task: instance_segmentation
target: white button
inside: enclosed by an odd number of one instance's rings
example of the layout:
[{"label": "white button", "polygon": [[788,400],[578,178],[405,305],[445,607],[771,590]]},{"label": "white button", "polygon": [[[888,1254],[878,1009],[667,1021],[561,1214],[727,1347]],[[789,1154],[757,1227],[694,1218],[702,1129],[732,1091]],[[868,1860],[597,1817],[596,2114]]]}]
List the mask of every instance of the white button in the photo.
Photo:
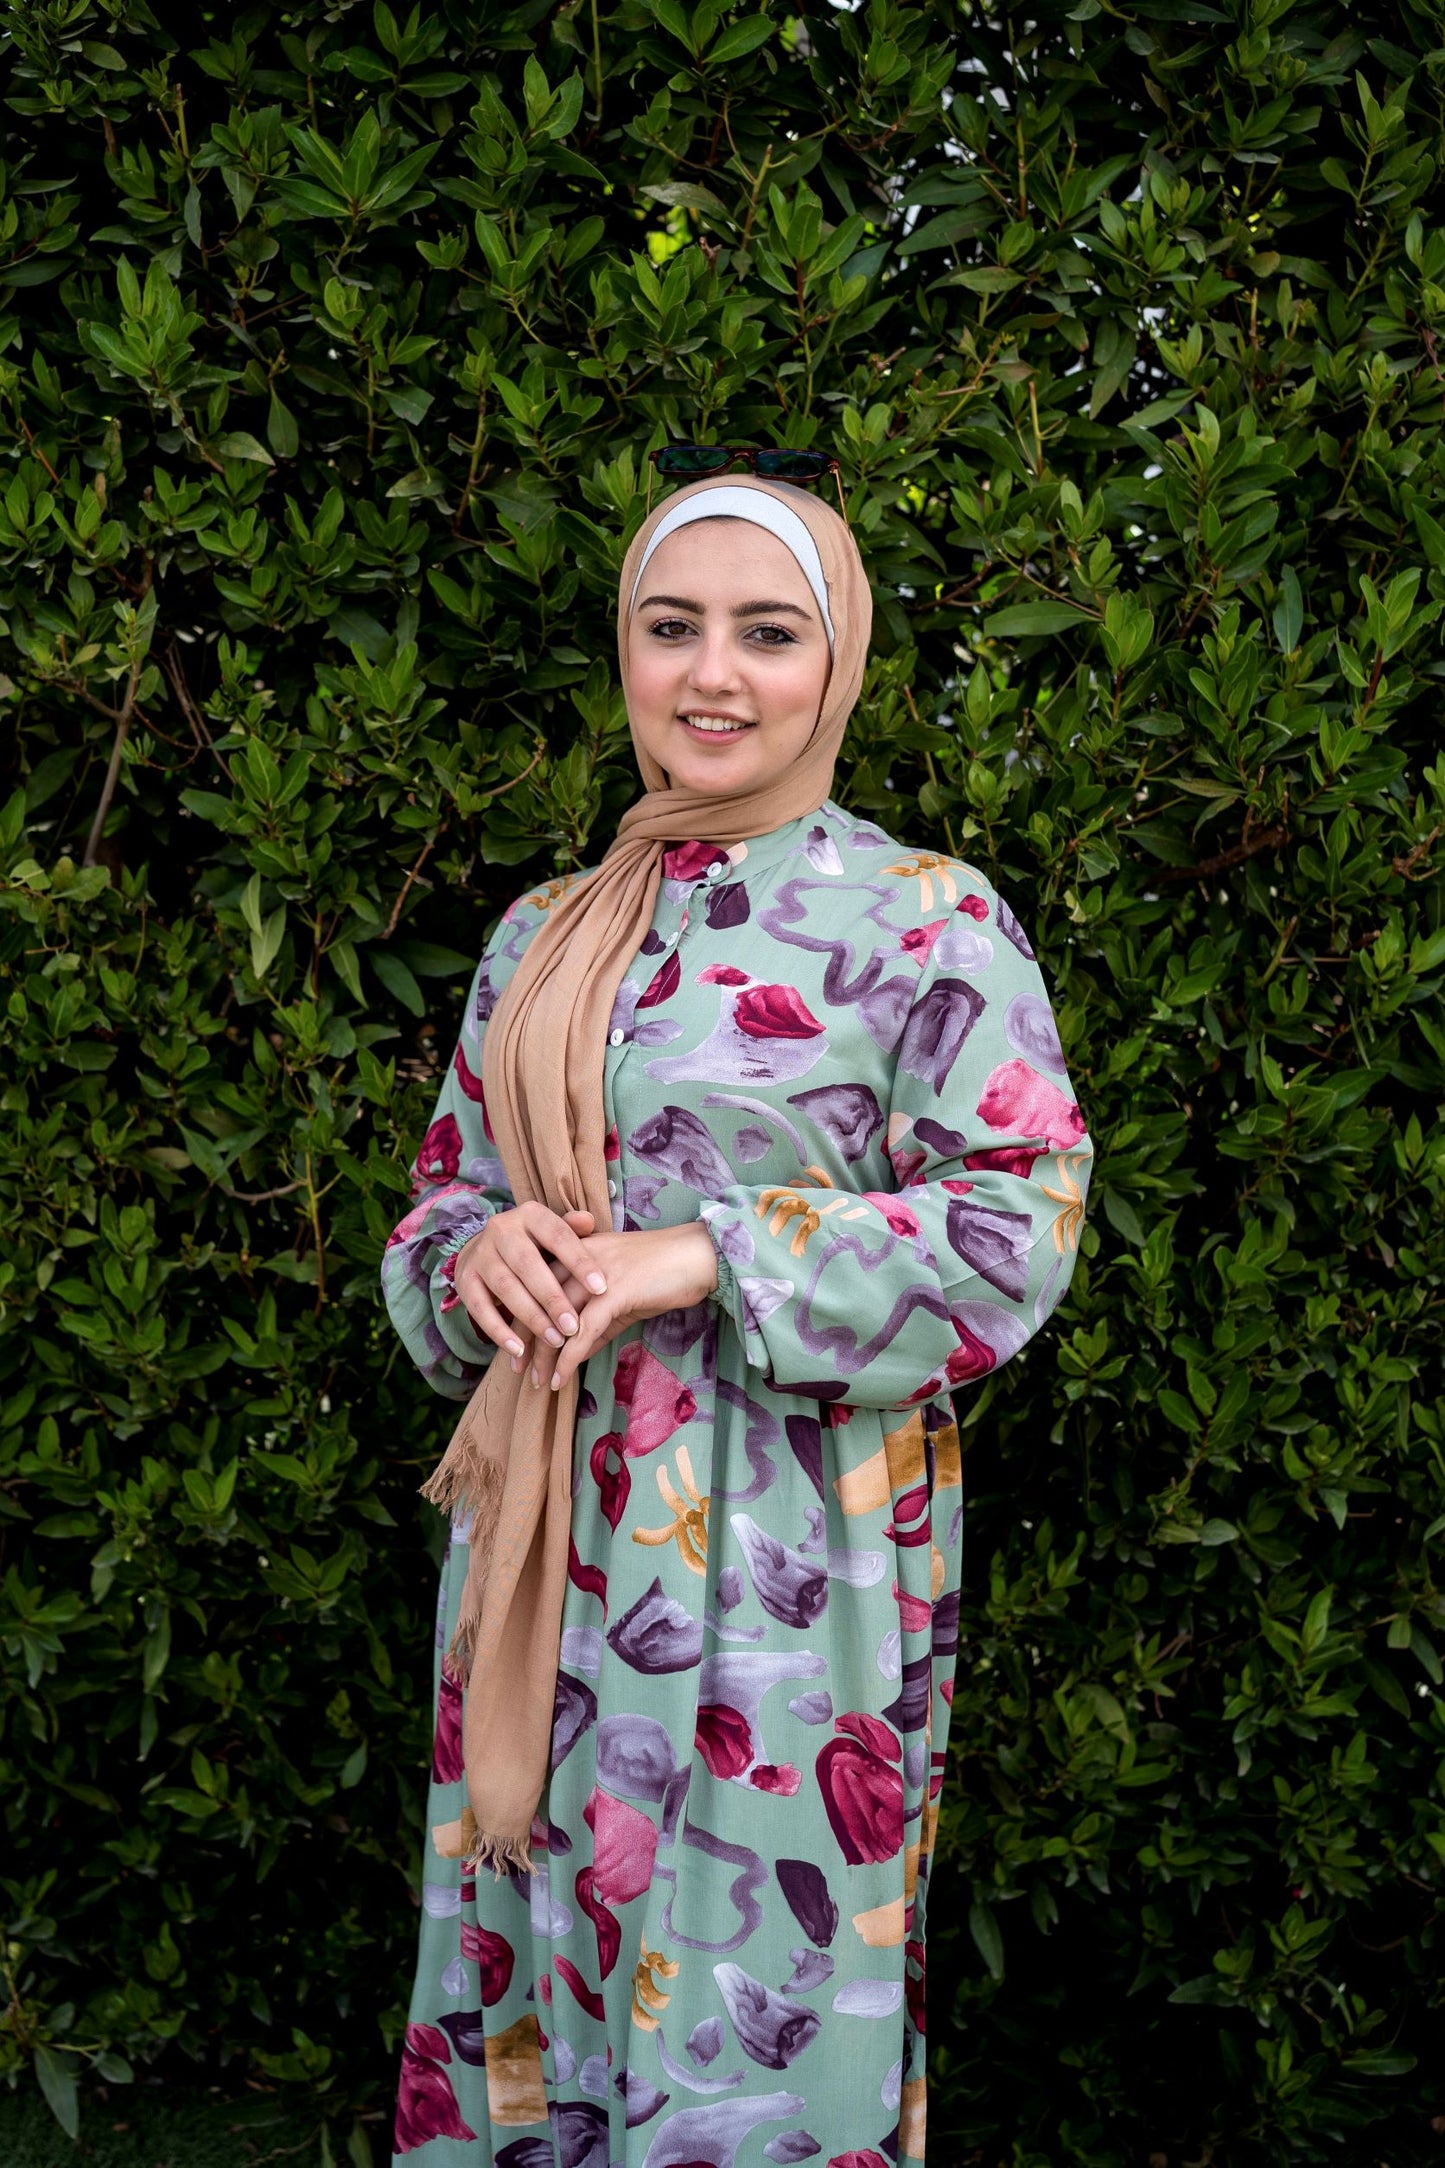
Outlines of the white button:
[{"label": "white button", "polygon": [[670,947],[676,943],[678,936],[676,932],[666,935],[663,943],[664,947]]},{"label": "white button", "polygon": [[613,1047],[620,1046],[624,1041],[626,1035],[622,1027],[613,1028],[609,1036],[609,1042]]},{"label": "white button", "polygon": [[712,863],[707,870],[707,879],[716,881],[728,868],[728,862],[721,860]]},{"label": "white button", "polygon": [[609,1179],[607,1186],[609,1198],[615,1198],[617,1194],[617,1186],[614,1180]]}]

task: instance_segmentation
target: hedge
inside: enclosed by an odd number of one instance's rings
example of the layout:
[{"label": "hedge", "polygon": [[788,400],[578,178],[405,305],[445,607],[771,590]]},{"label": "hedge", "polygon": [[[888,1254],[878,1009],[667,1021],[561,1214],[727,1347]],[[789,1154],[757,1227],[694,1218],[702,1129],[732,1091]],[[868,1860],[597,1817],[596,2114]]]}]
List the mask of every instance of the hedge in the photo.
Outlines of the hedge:
[{"label": "hedge", "polygon": [[134,2074],[278,2088],[361,2162],[386,2110],[410,1970],[420,1858],[436,1526],[415,1496],[449,1420],[406,1370],[377,1306],[377,1263],[488,926],[527,882],[598,856],[636,785],[610,654],[617,565],[645,507],[646,450],[673,437],[830,447],[876,588],[878,638],[837,793],[908,840],[975,859],[1017,904],[1047,964],[1101,1169],[1071,1298],[1030,1352],[961,1399],[969,1499],[953,1755],[933,1939],[931,2140],[941,2163],[1406,2161],[1438,2151],[1445,1501],[1441,607],[1445,594],[1441,11],[1428,0],[1156,0],[1136,13],[1100,0],[869,0],[801,15],[678,0],[151,7],[138,0],[38,0],[5,14],[0,199],[1,691],[0,1084],[0,1779],[7,1803],[4,2072],[41,2088],[64,2126]]}]

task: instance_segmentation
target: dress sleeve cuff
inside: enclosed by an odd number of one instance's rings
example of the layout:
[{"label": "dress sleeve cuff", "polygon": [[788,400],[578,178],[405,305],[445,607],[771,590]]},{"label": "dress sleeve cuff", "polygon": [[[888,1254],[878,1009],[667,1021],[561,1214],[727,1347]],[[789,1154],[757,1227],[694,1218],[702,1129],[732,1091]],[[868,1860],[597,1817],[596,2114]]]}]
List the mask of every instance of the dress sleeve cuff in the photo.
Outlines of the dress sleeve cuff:
[{"label": "dress sleeve cuff", "polygon": [[485,1229],[493,1213],[489,1210],[480,1212],[452,1231],[438,1247],[438,1262],[434,1270],[441,1287],[440,1310],[444,1316],[456,1308],[460,1300],[455,1287],[455,1266],[457,1257],[468,1242]]}]

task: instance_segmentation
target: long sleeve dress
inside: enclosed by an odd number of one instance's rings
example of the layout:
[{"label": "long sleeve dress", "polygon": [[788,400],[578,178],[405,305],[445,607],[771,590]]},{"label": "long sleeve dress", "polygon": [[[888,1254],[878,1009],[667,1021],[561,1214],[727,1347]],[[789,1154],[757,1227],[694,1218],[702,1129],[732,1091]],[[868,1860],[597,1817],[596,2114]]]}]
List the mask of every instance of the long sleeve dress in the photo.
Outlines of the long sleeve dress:
[{"label": "long sleeve dress", "polygon": [[[704,1221],[719,1255],[717,1295],[627,1330],[585,1364],[576,1429],[572,1539],[549,1786],[533,1834],[537,1873],[475,1877],[428,1845],[417,1978],[404,2048],[394,2152],[412,2168],[748,2168],[816,2159],[823,2168],[918,2168],[925,2154],[925,1897],[952,1698],[960,1581],[961,1465],[951,1396],[1014,1356],[1060,1300],[1075,1258],[1091,1152],[1039,969],[1019,920],[973,867],[907,846],[830,801],[815,813],[731,848],[698,839],[667,850],[654,921],[615,999],[603,1080],[615,1229]],[[566,882],[558,879],[515,902],[489,942],[382,1277],[394,1324],[430,1384],[461,1400],[495,1354],[458,1303],[450,1279],[457,1251],[509,1197],[480,1096],[481,1038],[496,998]],[[437,1711],[428,1828],[456,1822],[464,1800],[459,1687],[444,1658],[466,1569],[466,1526],[452,1524],[437,1621]]]}]

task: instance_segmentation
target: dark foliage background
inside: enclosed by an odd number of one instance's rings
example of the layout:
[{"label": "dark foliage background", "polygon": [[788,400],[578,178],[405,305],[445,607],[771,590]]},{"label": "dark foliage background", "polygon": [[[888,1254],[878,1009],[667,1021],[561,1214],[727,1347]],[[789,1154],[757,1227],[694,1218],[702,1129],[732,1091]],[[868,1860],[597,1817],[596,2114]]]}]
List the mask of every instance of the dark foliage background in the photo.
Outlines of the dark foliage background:
[{"label": "dark foliage background", "polygon": [[635,785],[610,660],[616,566],[643,509],[643,452],[672,435],[833,447],[879,596],[877,652],[838,788],[905,838],[977,859],[1021,909],[1049,966],[1102,1170],[1069,1305],[1031,1353],[964,1401],[971,1497],[952,1778],[933,1934],[933,2148],[941,2163],[1402,2161],[1439,2155],[1443,1793],[1442,980],[1445,233],[1439,180],[1445,28],[1436,0],[1034,1],[742,10],[670,0],[150,8],[136,0],[35,0],[4,15],[0,195],[0,605],[6,714],[0,904],[0,1636],[6,1974],[0,2062],[74,2128],[78,2096],[153,2068],[289,2089],[361,2163],[387,2098],[412,1949],[426,1745],[433,1528],[414,1494],[449,1420],[400,1364],[375,1300],[376,1269],[472,962],[498,909],[539,874],[598,856]]}]

